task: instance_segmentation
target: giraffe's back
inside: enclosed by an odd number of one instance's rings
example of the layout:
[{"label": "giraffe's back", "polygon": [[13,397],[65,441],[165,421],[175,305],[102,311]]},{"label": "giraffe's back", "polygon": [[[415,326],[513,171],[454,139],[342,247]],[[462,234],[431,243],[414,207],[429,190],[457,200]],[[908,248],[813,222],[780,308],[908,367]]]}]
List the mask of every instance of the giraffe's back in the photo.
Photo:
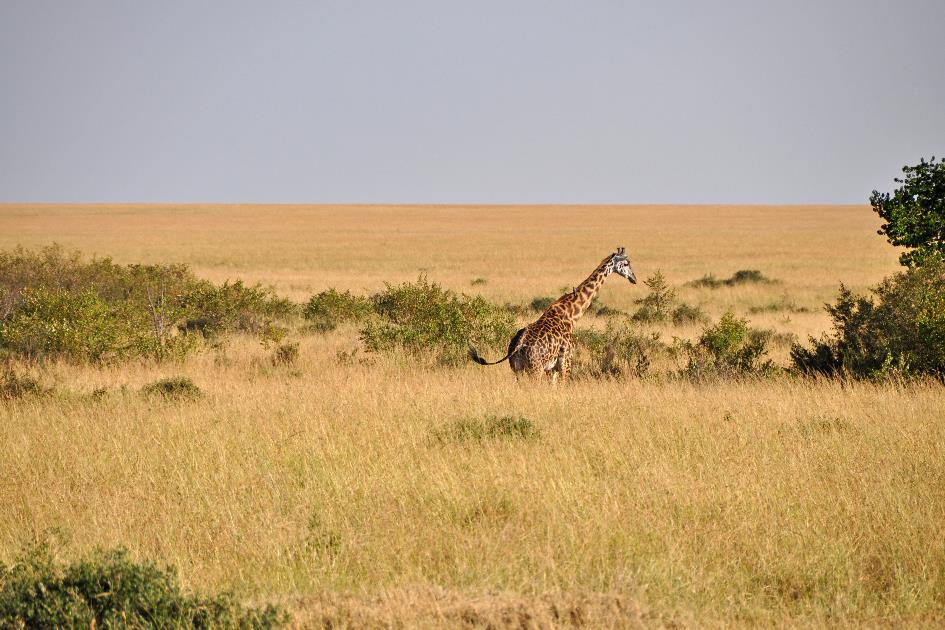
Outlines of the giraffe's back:
[{"label": "giraffe's back", "polygon": [[[509,360],[510,366],[514,372],[527,371],[532,372],[551,371],[556,365],[561,347],[566,343],[566,339],[571,333],[571,328],[566,321],[547,313],[536,321],[517,333],[510,344],[509,350],[510,354]],[[517,346],[518,350],[513,352]]]}]

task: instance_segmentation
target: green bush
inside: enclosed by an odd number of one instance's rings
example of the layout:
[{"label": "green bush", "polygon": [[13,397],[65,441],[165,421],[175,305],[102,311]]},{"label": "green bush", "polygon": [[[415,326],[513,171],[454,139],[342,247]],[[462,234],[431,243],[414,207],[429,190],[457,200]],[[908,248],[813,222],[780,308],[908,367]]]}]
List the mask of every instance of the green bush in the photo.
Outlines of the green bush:
[{"label": "green bush", "polygon": [[146,385],[142,389],[142,394],[149,396],[159,396],[170,399],[195,399],[200,398],[203,394],[201,390],[190,378],[179,376],[165,378]]},{"label": "green bush", "polygon": [[698,324],[705,324],[709,322],[709,316],[698,306],[694,306],[687,303],[681,303],[671,312],[671,318],[674,325],[679,326]]},{"label": "green bush", "polygon": [[322,332],[326,332],[334,329],[343,322],[361,322],[373,313],[372,303],[368,298],[352,295],[349,290],[342,293],[331,288],[311,297],[302,310],[303,317],[310,322],[315,329]]},{"label": "green bush", "polygon": [[543,313],[557,298],[545,296],[539,296],[541,297],[536,297],[530,302],[529,306],[533,312]]},{"label": "green bush", "polygon": [[55,561],[46,546],[37,546],[26,551],[10,566],[0,565],[0,629],[43,628],[275,628],[289,621],[286,613],[270,605],[259,608],[245,608],[231,595],[223,594],[207,597],[182,593],[175,573],[169,569],[161,569],[151,563],[134,563],[125,550],[97,551],[86,559],[67,565]]},{"label": "green bush", "polygon": [[274,322],[287,319],[294,313],[295,307],[289,300],[277,297],[272,290],[259,285],[249,286],[238,280],[232,283],[228,281],[219,287],[208,283],[202,283],[179,298],[189,317],[184,324],[185,329],[197,330],[205,336],[212,336],[224,333],[239,331],[260,335],[270,334],[274,327]]},{"label": "green bush", "polygon": [[684,376],[698,380],[715,377],[764,376],[772,374],[776,369],[770,360],[765,359],[771,332],[754,330],[749,327],[747,320],[738,318],[729,311],[721,317],[718,323],[705,328],[697,343],[683,342],[682,346],[688,357],[687,365],[683,372]]},{"label": "green bush", "polygon": [[624,311],[605,305],[596,306],[596,299],[594,304],[592,303],[590,311],[595,315],[599,317],[619,317],[628,315]]},{"label": "green bush", "polygon": [[507,310],[491,303],[482,298],[456,294],[421,276],[415,283],[407,283],[397,286],[388,285],[385,291],[371,297],[374,310],[381,318],[369,321],[361,331],[361,340],[369,352],[379,352],[402,348],[412,352],[432,353],[441,362],[454,364],[464,362],[469,345],[486,346],[496,350],[504,347],[515,332],[514,322]]},{"label": "green bush", "polygon": [[574,339],[578,352],[578,359],[575,366],[576,376],[586,371],[592,377],[608,376],[613,377],[628,375],[643,377],[649,372],[653,359],[667,351],[665,344],[661,341],[659,332],[645,332],[625,321],[620,322],[610,321],[604,331],[585,329],[574,332]]},{"label": "green bush", "polygon": [[66,253],[62,246],[52,245],[35,252],[18,247],[8,252],[0,252],[0,285],[7,296],[4,300],[5,308],[0,311],[0,320],[9,315],[17,305],[20,295],[27,289],[43,288],[53,291],[59,290],[69,293],[92,292],[106,303],[133,301],[143,304],[148,302],[149,294],[153,301],[161,294],[176,295],[184,293],[201,282],[183,265],[118,265],[108,258],[84,260],[79,252]]},{"label": "green bush", "polygon": [[896,375],[929,375],[945,378],[945,262],[929,256],[922,266],[910,268],[886,279],[872,290],[872,297],[855,294],[842,285],[836,302],[826,307],[833,321],[833,333],[818,340],[811,337],[809,347],[795,345],[790,352],[795,366],[801,373],[831,376],[835,375],[868,378]]},{"label": "green bush", "polygon": [[131,301],[108,303],[91,289],[76,291],[39,287],[25,289],[20,293],[17,305],[0,325],[0,347],[27,358],[38,359],[49,357],[59,357],[73,360],[99,362],[136,356],[163,358],[185,354],[195,347],[194,339],[177,334],[167,319],[169,312],[159,301],[142,308]]},{"label": "green bush", "polygon": [[636,301],[641,306],[631,317],[636,321],[651,323],[666,321],[670,316],[676,300],[676,293],[666,281],[661,271],[657,271],[643,282],[649,289],[649,293],[644,297]]},{"label": "green bush", "polygon": [[169,358],[183,355],[198,347],[198,337],[187,333],[199,332],[206,336],[235,331],[246,331],[263,337],[272,336],[279,330],[275,323],[291,316],[295,309],[291,303],[258,286],[249,287],[238,281],[217,286],[195,277],[185,265],[118,265],[107,259],[84,260],[78,252],[66,254],[60,246],[51,246],[34,253],[20,247],[10,252],[0,252],[0,349],[31,358],[59,357],[77,361],[102,361],[134,357]]},{"label": "green bush", "polygon": [[470,418],[462,419],[444,427],[434,430],[433,435],[435,440],[441,443],[458,442],[481,442],[492,439],[519,439],[526,440],[538,438],[540,434],[537,428],[530,419],[520,416],[500,416],[490,415],[480,418]]},{"label": "green bush", "polygon": [[765,277],[761,271],[757,270],[737,270],[730,278],[724,279],[717,279],[714,275],[708,274],[697,280],[691,281],[687,284],[692,287],[716,289],[724,286],[731,287],[746,284],[772,284],[777,281]]},{"label": "green bush", "polygon": [[89,289],[78,292],[70,292],[60,288],[52,289],[42,287],[25,289],[21,292],[18,305],[0,326],[0,346],[27,357],[64,356],[77,359],[98,361],[126,354],[133,345],[134,331],[131,323]]}]

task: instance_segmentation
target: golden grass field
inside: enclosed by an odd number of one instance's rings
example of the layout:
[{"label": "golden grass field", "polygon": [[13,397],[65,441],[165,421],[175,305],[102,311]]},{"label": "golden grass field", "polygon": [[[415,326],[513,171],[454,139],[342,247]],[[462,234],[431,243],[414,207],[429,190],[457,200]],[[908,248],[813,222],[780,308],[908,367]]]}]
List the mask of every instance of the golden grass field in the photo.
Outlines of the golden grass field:
[{"label": "golden grass field", "polygon": [[[273,366],[269,350],[247,337],[177,363],[96,367],[52,363],[31,368],[47,383],[72,394],[0,404],[0,560],[9,561],[26,541],[52,538],[66,558],[96,547],[124,545],[136,556],[174,564],[188,589],[231,589],[248,601],[281,601],[299,626],[351,627],[928,626],[945,625],[945,390],[937,383],[887,384],[778,379],[704,383],[662,379],[580,380],[557,386],[515,379],[507,366],[438,368],[398,355],[338,359],[359,346],[357,327],[345,326],[325,335],[294,331],[302,352],[296,365]],[[0,205],[0,249],[58,243],[121,262],[185,262],[206,278],[260,280],[299,302],[329,286],[364,293],[423,274],[451,289],[521,304],[578,284],[616,245],[625,245],[641,281],[660,268],[685,301],[702,305],[714,318],[730,308],[756,325],[806,338],[829,328],[822,304],[834,297],[840,281],[860,290],[897,270],[897,252],[875,233],[879,222],[868,207],[631,206],[585,207],[50,206]],[[451,443],[434,440],[436,431],[456,421],[488,415],[522,415],[534,421],[538,437]],[[134,392],[148,381],[175,374],[189,375],[207,394],[199,401],[175,402],[143,398]],[[778,283],[709,290],[681,286],[709,272],[723,278],[740,269],[758,269]],[[630,311],[646,289],[615,277],[605,283],[600,303]],[[749,309],[788,299],[810,311],[747,314]],[[665,326],[664,337],[693,337],[699,330]],[[772,356],[786,366],[788,349],[782,343]],[[113,391],[97,401],[86,395],[101,386]],[[602,325],[591,315],[578,326]]]}]

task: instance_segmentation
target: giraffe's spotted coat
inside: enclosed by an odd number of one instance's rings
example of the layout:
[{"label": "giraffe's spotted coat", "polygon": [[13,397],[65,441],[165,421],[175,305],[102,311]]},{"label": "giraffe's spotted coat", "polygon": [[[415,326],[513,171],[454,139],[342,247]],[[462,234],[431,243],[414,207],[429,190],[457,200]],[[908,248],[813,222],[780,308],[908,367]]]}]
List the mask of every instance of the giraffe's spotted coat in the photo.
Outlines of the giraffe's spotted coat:
[{"label": "giraffe's spotted coat", "polygon": [[[566,380],[570,373],[573,351],[573,332],[575,323],[587,310],[606,278],[614,272],[636,284],[636,278],[622,247],[616,252],[606,257],[587,279],[571,292],[560,297],[548,307],[536,321],[522,329],[511,340],[507,356],[496,363],[508,359],[513,371],[540,377],[547,372],[554,382],[559,376]],[[471,357],[481,364],[489,364],[472,351]]]}]

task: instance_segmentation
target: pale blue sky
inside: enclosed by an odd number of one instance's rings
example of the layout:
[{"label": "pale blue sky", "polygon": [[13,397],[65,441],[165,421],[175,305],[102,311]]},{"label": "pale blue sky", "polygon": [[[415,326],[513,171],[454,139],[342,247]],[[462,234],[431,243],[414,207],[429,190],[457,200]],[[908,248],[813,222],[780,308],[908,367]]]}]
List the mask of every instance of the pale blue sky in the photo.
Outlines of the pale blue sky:
[{"label": "pale blue sky", "polygon": [[531,2],[527,1],[271,2],[0,0],[0,201],[103,202],[492,203],[865,203],[872,188],[890,189],[901,165],[945,151],[945,1]]}]

